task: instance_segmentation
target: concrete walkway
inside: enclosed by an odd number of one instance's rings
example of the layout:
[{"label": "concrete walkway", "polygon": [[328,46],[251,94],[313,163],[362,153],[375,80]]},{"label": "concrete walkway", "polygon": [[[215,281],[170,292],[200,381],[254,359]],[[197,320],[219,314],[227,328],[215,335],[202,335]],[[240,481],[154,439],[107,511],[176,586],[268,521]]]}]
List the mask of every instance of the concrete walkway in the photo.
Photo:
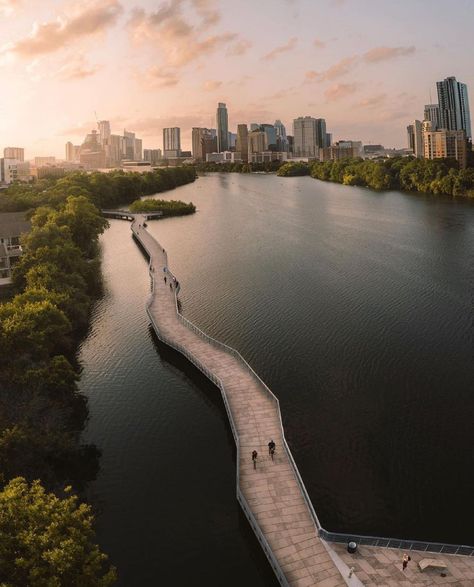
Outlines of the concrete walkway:
[{"label": "concrete walkway", "polygon": [[[137,217],[132,224],[132,231],[150,257],[150,273],[152,280],[152,293],[146,309],[158,337],[164,342],[182,353],[216,384],[221,390],[236,441],[238,458],[237,481],[237,497],[265,552],[281,584],[301,587],[317,585],[323,587],[337,587],[345,585],[362,585],[355,577],[348,579],[349,569],[327,544],[319,538],[315,518],[312,513],[284,438],[278,401],[233,349],[207,339],[190,323],[186,322],[177,312],[176,289],[172,275],[165,271],[168,262],[165,251],[143,226],[143,218]],[[277,445],[273,462],[268,454],[268,443],[271,438]],[[259,451],[255,470],[250,456],[253,450]]]}]

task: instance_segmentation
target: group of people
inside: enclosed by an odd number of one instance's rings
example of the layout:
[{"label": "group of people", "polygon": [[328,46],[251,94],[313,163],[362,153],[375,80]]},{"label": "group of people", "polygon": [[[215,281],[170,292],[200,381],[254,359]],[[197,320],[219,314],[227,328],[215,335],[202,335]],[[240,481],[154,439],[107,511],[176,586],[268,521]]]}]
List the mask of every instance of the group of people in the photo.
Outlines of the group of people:
[{"label": "group of people", "polygon": [[[268,444],[268,452],[273,462],[274,458],[274,457],[276,445],[274,441],[270,440]],[[255,469],[256,469],[256,465],[258,454],[257,450],[253,450],[252,453],[252,460],[254,468]]]}]

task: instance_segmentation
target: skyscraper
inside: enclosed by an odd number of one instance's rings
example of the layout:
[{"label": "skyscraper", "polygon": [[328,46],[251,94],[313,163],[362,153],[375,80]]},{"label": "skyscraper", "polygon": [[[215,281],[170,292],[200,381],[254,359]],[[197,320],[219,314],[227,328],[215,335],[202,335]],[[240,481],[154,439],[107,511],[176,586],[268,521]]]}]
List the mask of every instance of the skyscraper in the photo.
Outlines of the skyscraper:
[{"label": "skyscraper", "polygon": [[252,130],[248,135],[248,153],[249,159],[251,153],[260,153],[268,150],[267,135],[264,130]]},{"label": "skyscraper", "polygon": [[111,134],[110,122],[106,120],[103,120],[98,122],[98,126],[100,141],[101,145],[104,146],[106,145]]},{"label": "skyscraper", "polygon": [[407,126],[407,136],[408,148],[412,150],[415,157],[419,158],[423,158],[424,154],[423,137],[423,129],[421,121],[415,120],[413,124]]},{"label": "skyscraper", "polygon": [[277,133],[275,128],[272,124],[260,124],[260,129],[265,132],[266,136],[267,150],[273,151],[277,151]]},{"label": "skyscraper", "polygon": [[172,127],[168,128],[163,128],[163,149],[165,158],[175,158],[181,156],[180,132],[180,128],[176,127]]},{"label": "skyscraper", "polygon": [[449,77],[437,83],[438,100],[439,106],[440,128],[450,130],[464,130],[468,138],[472,137],[469,105],[468,98],[468,93],[466,84],[456,81],[456,77]]},{"label": "skyscraper", "polygon": [[286,132],[286,129],[281,120],[276,120],[274,124],[275,129],[277,137],[277,151],[288,151],[288,144]]},{"label": "skyscraper", "polygon": [[246,124],[238,124],[237,129],[236,152],[240,152],[242,160],[247,163],[248,159],[248,129]]},{"label": "skyscraper", "polygon": [[124,151],[125,159],[134,160],[135,156],[135,133],[124,130]]},{"label": "skyscraper", "polygon": [[[212,140],[216,135],[215,129],[210,129],[202,127],[192,127],[192,154],[193,158],[197,161],[205,161],[207,152],[213,152],[207,150],[210,146],[208,139]],[[215,147],[213,150],[215,151]]]},{"label": "skyscraper", "polygon": [[297,157],[318,157],[319,153],[319,147],[318,140],[319,136],[318,123],[317,119],[307,116],[305,117],[300,117],[294,120],[294,155]]},{"label": "skyscraper", "polygon": [[217,132],[217,148],[218,152],[227,151],[229,147],[228,140],[228,115],[226,105],[225,103],[218,103],[218,106],[216,114]]},{"label": "skyscraper", "polygon": [[424,108],[424,120],[430,121],[432,130],[435,131],[440,127],[440,112],[438,104],[427,104]]}]

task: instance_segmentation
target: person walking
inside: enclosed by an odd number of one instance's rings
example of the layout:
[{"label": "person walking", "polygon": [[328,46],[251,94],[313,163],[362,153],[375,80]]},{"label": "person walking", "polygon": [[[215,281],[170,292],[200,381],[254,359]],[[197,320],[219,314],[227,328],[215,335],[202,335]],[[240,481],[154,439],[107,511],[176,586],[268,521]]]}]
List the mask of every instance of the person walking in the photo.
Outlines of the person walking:
[{"label": "person walking", "polygon": [[411,559],[412,558],[408,555],[406,553],[403,557],[402,563],[402,567],[403,571],[405,571],[407,567],[408,563]]},{"label": "person walking", "polygon": [[269,454],[271,457],[271,458],[273,462],[275,450],[276,446],[274,441],[273,440],[269,440],[271,441],[268,444]]},{"label": "person walking", "polygon": [[167,279],[165,275],[164,277],[164,279],[165,285],[167,283]]},{"label": "person walking", "polygon": [[252,458],[254,469],[256,469],[256,463],[258,454],[256,450],[253,450],[252,453]]}]

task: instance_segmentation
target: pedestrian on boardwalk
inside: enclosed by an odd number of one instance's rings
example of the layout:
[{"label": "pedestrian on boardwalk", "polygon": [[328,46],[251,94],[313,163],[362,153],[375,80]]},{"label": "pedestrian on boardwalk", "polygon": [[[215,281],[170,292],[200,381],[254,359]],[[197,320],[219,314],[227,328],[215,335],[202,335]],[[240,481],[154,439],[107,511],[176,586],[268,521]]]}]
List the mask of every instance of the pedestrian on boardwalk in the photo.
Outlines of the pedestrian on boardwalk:
[{"label": "pedestrian on boardwalk", "polygon": [[411,559],[411,557],[410,556],[405,554],[403,557],[402,566],[403,571],[405,571],[407,567],[408,563]]},{"label": "pedestrian on boardwalk", "polygon": [[166,275],[164,278],[165,285],[167,281]]},{"label": "pedestrian on boardwalk", "polygon": [[272,440],[271,439],[269,443],[268,444],[269,454],[271,457],[273,462],[273,460],[276,446],[274,441]]},{"label": "pedestrian on boardwalk", "polygon": [[171,291],[172,289],[172,284],[170,281],[170,285],[169,283],[170,286]]},{"label": "pedestrian on boardwalk", "polygon": [[256,450],[253,450],[252,453],[252,458],[254,469],[256,469],[256,463],[258,454]]}]

